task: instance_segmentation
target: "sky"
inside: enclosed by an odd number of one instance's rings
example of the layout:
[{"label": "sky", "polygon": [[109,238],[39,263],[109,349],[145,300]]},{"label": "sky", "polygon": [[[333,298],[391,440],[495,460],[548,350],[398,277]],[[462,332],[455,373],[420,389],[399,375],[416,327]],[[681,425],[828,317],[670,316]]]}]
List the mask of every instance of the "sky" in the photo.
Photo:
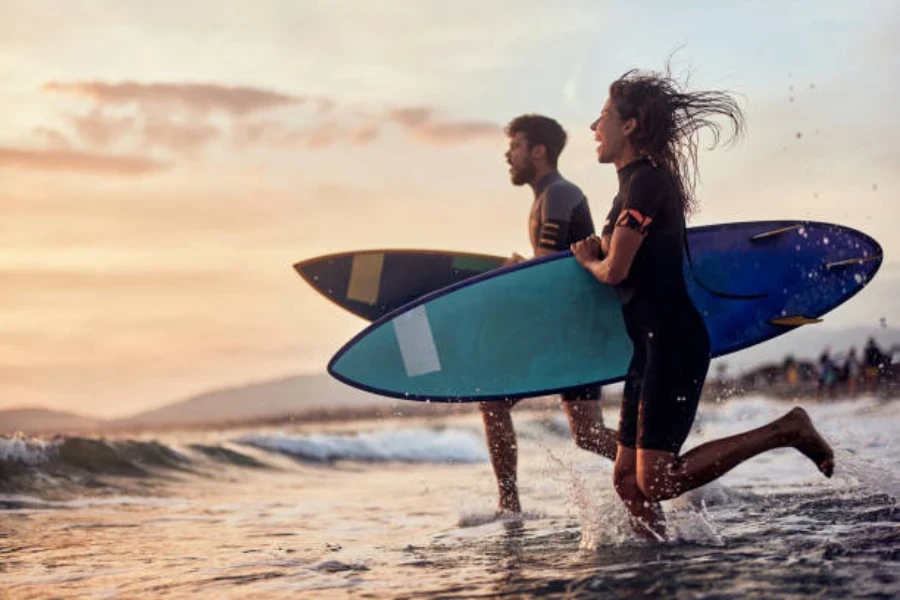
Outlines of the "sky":
[{"label": "sky", "polygon": [[900,79],[900,6],[892,0],[870,1],[621,3],[598,0],[543,2],[393,0],[389,2],[303,0],[250,2],[93,0],[72,3],[43,0],[0,0],[0,294],[0,408],[41,407],[104,417],[125,416],[211,389],[303,373],[321,373],[333,353],[366,324],[326,301],[294,274],[291,264],[323,253],[378,247],[444,249],[501,254],[530,253],[526,224],[531,192],[509,184],[503,126],[519,113],[538,112],[557,118],[570,134],[559,169],[586,192],[595,216],[605,214],[617,187],[613,168],[597,164],[589,125],[600,112],[610,81],[631,68],[659,70],[673,53],[673,71],[690,77],[690,88],[730,89],[746,112],[747,132],[738,145],[700,152],[699,210],[690,225],[742,220],[807,219],[845,224],[874,236],[886,251],[882,270],[868,289],[826,317],[825,328],[900,325],[900,244],[895,233],[900,216],[900,114],[896,109]]}]

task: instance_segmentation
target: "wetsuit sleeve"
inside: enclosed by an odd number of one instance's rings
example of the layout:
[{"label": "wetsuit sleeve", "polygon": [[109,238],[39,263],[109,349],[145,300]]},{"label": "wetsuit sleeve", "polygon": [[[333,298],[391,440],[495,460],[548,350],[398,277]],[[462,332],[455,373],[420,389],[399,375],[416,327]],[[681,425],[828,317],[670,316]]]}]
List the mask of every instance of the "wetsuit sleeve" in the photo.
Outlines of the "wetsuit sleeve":
[{"label": "wetsuit sleeve", "polygon": [[541,223],[538,235],[538,246],[550,250],[564,250],[569,248],[569,231],[574,211],[577,205],[583,200],[583,196],[576,188],[558,185],[552,185],[546,190],[542,206]]},{"label": "wetsuit sleeve", "polygon": [[655,170],[643,169],[634,175],[629,182],[619,215],[616,222],[616,226],[630,228],[643,235],[647,235],[653,222],[657,217],[664,204],[666,195],[668,191],[662,179]]},{"label": "wetsuit sleeve", "polygon": [[622,206],[620,196],[616,195],[614,199],[610,210],[601,229],[601,237],[612,236],[618,217],[621,212]]}]

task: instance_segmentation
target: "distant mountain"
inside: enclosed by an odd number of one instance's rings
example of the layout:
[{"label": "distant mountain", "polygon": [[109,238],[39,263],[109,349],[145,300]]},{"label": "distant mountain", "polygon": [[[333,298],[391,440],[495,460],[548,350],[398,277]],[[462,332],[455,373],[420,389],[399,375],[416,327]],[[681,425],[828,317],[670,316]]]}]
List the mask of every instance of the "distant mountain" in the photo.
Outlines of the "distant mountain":
[{"label": "distant mountain", "polygon": [[66,432],[76,430],[90,430],[102,427],[104,421],[81,416],[70,413],[37,408],[25,408],[0,411],[0,433],[10,433],[18,431],[31,433],[48,432]]},{"label": "distant mountain", "polygon": [[[62,432],[94,429],[169,426],[189,426],[205,424],[234,424],[295,416],[299,422],[306,418],[350,415],[348,413],[432,412],[444,409],[459,409],[472,407],[430,405],[387,398],[363,392],[340,383],[325,374],[296,376],[210,391],[160,408],[140,413],[131,417],[108,421],[88,418],[64,412],[40,409],[24,409],[0,411],[0,434],[16,431],[37,432]],[[884,351],[896,345],[900,349],[900,330],[893,328],[863,327],[839,329],[829,329],[819,325],[807,325],[762,344],[716,360],[710,371],[710,377],[716,377],[716,363],[726,363],[729,375],[736,375],[767,363],[780,363],[788,354],[797,359],[815,360],[826,347],[838,359],[853,345],[859,353],[869,337],[874,337]]]},{"label": "distant mountain", "polygon": [[342,412],[355,409],[383,407],[387,408],[397,401],[357,390],[340,383],[325,374],[296,376],[217,390],[201,394],[176,403],[111,422],[116,427],[125,426],[183,425],[190,424],[235,422],[280,417],[293,414],[299,416],[315,413]]}]

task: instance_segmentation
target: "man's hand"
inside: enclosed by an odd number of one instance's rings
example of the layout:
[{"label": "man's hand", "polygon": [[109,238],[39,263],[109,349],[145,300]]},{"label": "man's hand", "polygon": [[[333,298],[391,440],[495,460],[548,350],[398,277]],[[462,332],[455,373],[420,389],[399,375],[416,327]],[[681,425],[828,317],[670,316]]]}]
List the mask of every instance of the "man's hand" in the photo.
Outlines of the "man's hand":
[{"label": "man's hand", "polygon": [[526,259],[522,256],[514,252],[511,256],[504,261],[501,266],[508,266],[520,263],[525,261]]}]

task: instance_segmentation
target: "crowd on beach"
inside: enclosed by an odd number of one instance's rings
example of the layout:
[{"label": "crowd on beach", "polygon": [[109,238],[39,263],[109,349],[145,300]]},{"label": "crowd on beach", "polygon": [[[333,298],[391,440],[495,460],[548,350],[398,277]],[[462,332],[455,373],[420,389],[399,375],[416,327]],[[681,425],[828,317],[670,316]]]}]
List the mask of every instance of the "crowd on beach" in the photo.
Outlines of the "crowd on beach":
[{"label": "crowd on beach", "polygon": [[881,348],[873,338],[870,338],[859,353],[854,345],[844,352],[833,353],[830,349],[823,350],[816,360],[805,360],[789,355],[780,363],[767,363],[731,379],[724,377],[724,373],[720,373],[713,386],[719,395],[738,395],[756,392],[763,392],[769,395],[790,397],[811,396],[822,400],[853,397],[863,394],[887,397],[895,396],[900,389],[900,346],[894,346],[886,350]]}]

